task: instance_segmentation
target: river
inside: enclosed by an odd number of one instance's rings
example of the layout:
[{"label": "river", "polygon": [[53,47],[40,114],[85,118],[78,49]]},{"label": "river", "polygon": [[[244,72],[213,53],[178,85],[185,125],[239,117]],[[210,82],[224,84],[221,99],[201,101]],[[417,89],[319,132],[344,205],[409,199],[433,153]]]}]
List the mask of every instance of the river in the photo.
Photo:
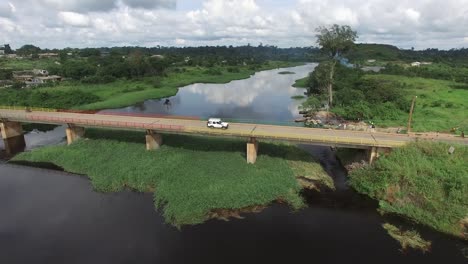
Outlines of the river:
[{"label": "river", "polygon": [[[431,252],[424,254],[418,251],[400,252],[398,243],[391,238],[381,226],[387,220],[376,212],[376,203],[355,193],[346,186],[346,173],[329,148],[303,145],[302,147],[318,159],[334,179],[338,192],[328,193],[303,192],[309,207],[294,213],[286,205],[274,204],[260,213],[244,215],[245,219],[235,219],[228,221],[212,220],[200,225],[183,227],[180,231],[166,223],[160,213],[154,210],[151,193],[137,193],[129,191],[103,194],[95,192],[86,177],[53,170],[21,166],[6,163],[0,164],[0,263],[251,263],[293,263],[304,262],[333,263],[466,263],[467,259],[462,255],[462,249],[468,247],[466,243],[417,226],[424,238],[431,240],[433,244]],[[181,88],[176,96],[169,98],[171,105],[164,104],[166,100],[149,100],[136,106],[115,110],[133,113],[186,115],[203,117],[216,116],[224,118],[288,123],[297,116],[297,105],[301,102],[289,98],[304,92],[291,86],[295,79],[304,77],[316,65],[311,65],[260,72],[250,78],[221,85],[207,84],[196,84]],[[64,127],[58,127],[51,131],[45,132],[35,131],[26,135],[28,149],[45,145],[63,143]],[[297,74],[279,75],[278,71],[290,70]]]}]

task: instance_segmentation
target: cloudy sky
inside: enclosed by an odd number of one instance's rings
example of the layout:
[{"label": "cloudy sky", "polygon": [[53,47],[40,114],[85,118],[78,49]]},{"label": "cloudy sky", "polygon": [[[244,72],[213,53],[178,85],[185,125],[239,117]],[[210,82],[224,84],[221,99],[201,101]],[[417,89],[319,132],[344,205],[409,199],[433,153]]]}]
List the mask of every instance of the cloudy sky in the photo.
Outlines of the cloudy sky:
[{"label": "cloudy sky", "polygon": [[405,48],[413,47],[420,49],[432,47],[444,49],[468,47],[468,0],[286,0],[92,0],[0,0],[0,42],[9,43],[14,49],[29,43],[45,48],[120,46],[128,45],[157,46],[243,45],[249,43],[256,46],[260,43],[283,47],[315,45],[315,28],[320,25],[341,24],[348,24],[359,32],[358,42],[393,44]]}]

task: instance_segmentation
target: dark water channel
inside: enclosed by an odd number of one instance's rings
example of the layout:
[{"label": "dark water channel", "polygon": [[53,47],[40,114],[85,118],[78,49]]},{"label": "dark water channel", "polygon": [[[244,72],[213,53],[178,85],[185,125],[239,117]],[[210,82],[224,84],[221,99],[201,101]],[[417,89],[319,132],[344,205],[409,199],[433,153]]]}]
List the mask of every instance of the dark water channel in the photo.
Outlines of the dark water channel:
[{"label": "dark water channel", "polygon": [[[381,226],[386,220],[376,212],[376,203],[354,193],[346,184],[346,172],[328,147],[300,145],[317,159],[335,180],[337,192],[303,192],[309,207],[294,213],[285,205],[274,204],[261,213],[244,215],[245,219],[235,219],[228,221],[212,220],[200,225],[185,227],[179,230],[165,223],[160,213],[154,210],[151,193],[135,193],[130,191],[103,194],[95,192],[86,177],[58,171],[16,165],[0,162],[0,264],[21,263],[243,263],[422,263],[467,263],[468,259],[463,256],[462,250],[468,247],[466,243],[417,226],[423,237],[432,241],[433,245],[431,252],[424,254],[418,251],[401,252],[399,244],[391,238]],[[282,94],[283,99],[261,99],[272,92],[254,96],[246,93],[252,100],[244,106],[237,104],[238,100],[205,102],[197,113],[193,101],[180,96],[178,105],[175,98],[185,91],[183,87],[176,96],[171,98],[173,110],[170,114],[208,116],[214,113],[222,117],[270,120],[286,122],[295,117],[297,102],[289,98],[299,90]],[[62,144],[65,133],[63,126],[47,132],[34,131],[26,135],[28,149],[51,144]],[[270,87],[269,77],[278,83],[284,78],[284,87],[287,91],[295,79],[305,76],[314,65],[292,68],[297,75],[278,75],[276,70],[260,73],[244,81],[253,87],[252,79],[264,74],[264,85]],[[118,110],[129,112],[164,113],[164,100],[149,100],[141,105]],[[265,110],[257,104],[251,104],[257,100],[272,101]],[[405,226],[409,224],[396,220]]]}]

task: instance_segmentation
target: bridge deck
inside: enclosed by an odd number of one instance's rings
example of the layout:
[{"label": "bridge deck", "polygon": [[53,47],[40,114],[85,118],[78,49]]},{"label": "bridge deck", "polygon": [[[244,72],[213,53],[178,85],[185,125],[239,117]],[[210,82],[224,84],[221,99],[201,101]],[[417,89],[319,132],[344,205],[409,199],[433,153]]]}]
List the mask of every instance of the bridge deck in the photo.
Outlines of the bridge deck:
[{"label": "bridge deck", "polygon": [[449,136],[427,137],[412,135],[407,135],[382,133],[340,130],[322,129],[314,129],[308,128],[253,124],[231,123],[228,130],[213,129],[207,128],[206,121],[167,118],[137,117],[125,115],[111,114],[91,114],[48,111],[40,111],[26,112],[23,110],[6,110],[0,109],[0,119],[5,119],[11,121],[34,123],[57,124],[74,124],[78,126],[89,127],[111,128],[131,130],[151,130],[169,133],[192,134],[253,138],[287,141],[332,146],[336,146],[354,148],[367,148],[372,146],[379,147],[398,147],[403,145],[418,138],[430,140],[453,142],[464,144],[468,144],[468,140]]}]

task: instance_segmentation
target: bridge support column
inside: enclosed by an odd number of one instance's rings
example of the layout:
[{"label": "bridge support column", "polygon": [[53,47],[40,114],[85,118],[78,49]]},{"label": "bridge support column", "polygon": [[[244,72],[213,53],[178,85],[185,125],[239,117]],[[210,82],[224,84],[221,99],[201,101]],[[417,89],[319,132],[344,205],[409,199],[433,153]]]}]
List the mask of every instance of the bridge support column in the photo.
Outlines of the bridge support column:
[{"label": "bridge support column", "polygon": [[372,164],[375,160],[376,159],[379,157],[378,148],[376,147],[370,147],[372,148],[368,149],[367,153],[368,159],[369,164]]},{"label": "bridge support column", "polygon": [[26,145],[23,131],[21,123],[18,122],[0,121],[0,125],[1,135],[4,141],[5,149],[7,155],[13,155],[24,150]]},{"label": "bridge support column", "polygon": [[67,144],[70,145],[74,142],[80,138],[84,136],[85,130],[85,128],[83,127],[76,126],[72,124],[68,124],[69,127],[67,129],[66,127]]},{"label": "bridge support column", "polygon": [[371,148],[367,150],[368,161],[371,165],[375,160],[379,158],[381,153],[382,153],[386,154],[391,152],[391,148],[379,147],[371,147]]},{"label": "bridge support column", "polygon": [[159,149],[162,144],[162,136],[161,134],[153,133],[155,132],[151,130],[147,130],[146,139],[146,149],[149,150],[154,150]]},{"label": "bridge support column", "polygon": [[251,137],[249,140],[248,144],[247,142],[247,163],[252,164],[253,164],[256,162],[258,149],[258,143],[254,137]]}]

